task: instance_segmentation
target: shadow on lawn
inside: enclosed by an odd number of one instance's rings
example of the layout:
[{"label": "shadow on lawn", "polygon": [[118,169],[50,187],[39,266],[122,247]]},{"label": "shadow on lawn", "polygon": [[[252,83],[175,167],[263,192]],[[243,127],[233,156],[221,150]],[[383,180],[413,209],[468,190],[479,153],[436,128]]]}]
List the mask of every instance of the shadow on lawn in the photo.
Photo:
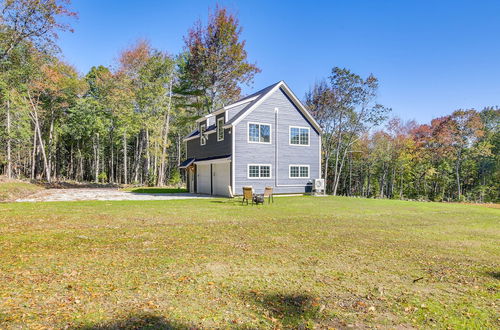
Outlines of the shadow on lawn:
[{"label": "shadow on lawn", "polygon": [[[210,203],[225,204],[239,206],[248,206],[252,206],[252,202],[250,200],[247,205],[246,202],[242,202],[242,199],[240,198],[236,198],[232,199],[228,198],[227,199],[221,200],[216,200],[210,201]],[[269,205],[273,205],[273,203],[269,203],[267,199],[266,199],[264,203],[257,204],[260,206],[264,206],[263,205],[267,206]],[[258,205],[254,203],[253,207]]]},{"label": "shadow on lawn", "polygon": [[176,321],[172,321],[165,318],[164,317],[151,314],[139,314],[137,315],[131,315],[124,319],[120,319],[88,326],[73,327],[72,329],[79,330],[104,330],[127,329],[169,329],[173,330],[182,329],[196,329],[196,327],[187,325]]},{"label": "shadow on lawn", "polygon": [[307,325],[307,323],[315,321],[320,318],[320,305],[317,298],[315,298],[307,294],[270,294],[252,293],[251,295],[257,304],[265,308],[265,314],[274,322],[279,322],[283,327],[292,328],[301,327]]},{"label": "shadow on lawn", "polygon": [[188,191],[187,189],[181,188],[138,188],[130,190],[131,193],[148,194],[166,194],[183,193],[187,193]]},{"label": "shadow on lawn", "polygon": [[490,271],[491,272],[487,272],[486,274],[498,280],[500,280],[500,272]]}]

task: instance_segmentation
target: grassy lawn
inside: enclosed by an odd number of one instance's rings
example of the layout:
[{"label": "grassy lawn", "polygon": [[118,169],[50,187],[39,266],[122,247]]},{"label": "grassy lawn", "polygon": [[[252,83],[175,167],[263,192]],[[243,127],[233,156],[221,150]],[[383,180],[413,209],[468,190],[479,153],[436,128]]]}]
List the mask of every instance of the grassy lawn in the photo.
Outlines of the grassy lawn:
[{"label": "grassy lawn", "polygon": [[123,327],[179,328],[194,327],[269,328],[376,326],[388,327],[499,328],[500,284],[500,209],[471,205],[426,203],[348,198],[280,197],[273,205],[243,206],[236,202],[221,199],[136,202],[68,202],[0,204],[0,328],[31,327],[64,327],[88,329],[105,329]]}]

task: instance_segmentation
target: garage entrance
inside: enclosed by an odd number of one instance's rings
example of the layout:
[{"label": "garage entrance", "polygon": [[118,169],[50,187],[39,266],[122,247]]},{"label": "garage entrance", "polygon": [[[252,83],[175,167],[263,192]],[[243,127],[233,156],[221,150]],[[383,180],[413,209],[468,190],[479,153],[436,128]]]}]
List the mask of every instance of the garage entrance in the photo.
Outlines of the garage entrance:
[{"label": "garage entrance", "polygon": [[212,172],[213,182],[212,180],[213,195],[224,196],[229,196],[229,190],[228,186],[230,185],[230,162],[225,162],[223,163],[214,163],[212,166]]},{"label": "garage entrance", "polygon": [[211,194],[211,165],[209,164],[197,164],[197,193],[204,194]]}]

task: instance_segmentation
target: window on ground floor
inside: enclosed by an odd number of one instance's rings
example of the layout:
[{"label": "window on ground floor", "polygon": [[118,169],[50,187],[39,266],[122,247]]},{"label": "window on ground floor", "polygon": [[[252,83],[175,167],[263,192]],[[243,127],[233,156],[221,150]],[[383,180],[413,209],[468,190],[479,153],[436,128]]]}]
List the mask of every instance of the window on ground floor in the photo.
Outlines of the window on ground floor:
[{"label": "window on ground floor", "polygon": [[309,165],[290,165],[289,170],[289,177],[292,178],[309,178]]},{"label": "window on ground floor", "polygon": [[248,178],[271,178],[271,165],[267,164],[261,165],[263,164],[249,164],[248,167]]}]

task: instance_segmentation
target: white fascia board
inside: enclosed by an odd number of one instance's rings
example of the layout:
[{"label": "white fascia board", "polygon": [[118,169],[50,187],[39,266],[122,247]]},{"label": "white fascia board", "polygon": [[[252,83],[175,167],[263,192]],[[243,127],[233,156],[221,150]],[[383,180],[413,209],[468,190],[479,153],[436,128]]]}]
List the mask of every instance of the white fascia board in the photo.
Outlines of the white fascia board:
[{"label": "white fascia board", "polygon": [[222,163],[226,163],[231,161],[231,156],[229,156],[229,157],[217,159],[210,160],[194,161],[194,164],[205,164]]},{"label": "white fascia board", "polygon": [[200,122],[217,115],[225,112],[230,109],[240,105],[248,103],[256,99],[259,96],[254,96],[254,97],[237,102],[234,103],[224,107],[218,110],[206,115],[201,118],[197,119],[196,122]]},{"label": "white fascia board", "polygon": [[228,110],[234,107],[244,104],[248,103],[254,100],[259,96],[257,94],[257,96],[237,102],[234,103],[227,106],[220,110]]},{"label": "white fascia board", "polygon": [[195,139],[200,137],[200,135],[198,134],[187,138],[185,138],[183,140],[184,142]]},{"label": "white fascia board", "polygon": [[212,115],[213,117],[213,113],[209,114],[208,114],[196,120],[197,123],[204,122],[202,121],[207,121],[209,117],[210,118]]}]

